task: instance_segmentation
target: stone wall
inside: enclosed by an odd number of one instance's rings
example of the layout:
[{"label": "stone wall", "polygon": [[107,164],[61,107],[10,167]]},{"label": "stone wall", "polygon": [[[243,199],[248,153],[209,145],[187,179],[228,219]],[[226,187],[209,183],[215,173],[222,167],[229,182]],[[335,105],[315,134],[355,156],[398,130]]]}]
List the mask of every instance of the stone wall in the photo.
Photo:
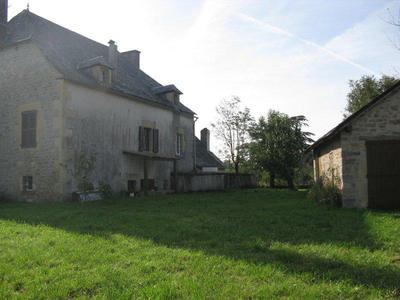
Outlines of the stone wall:
[{"label": "stone wall", "polygon": [[368,205],[368,190],[367,167],[367,155],[366,142],[370,140],[400,140],[400,93],[398,88],[385,98],[365,112],[352,122],[350,130],[342,132],[341,140],[343,152],[343,177],[344,183],[343,188],[344,206],[366,208]]},{"label": "stone wall", "polygon": [[[90,180],[96,186],[101,182],[109,183],[114,191],[123,191],[128,189],[128,181],[136,181],[137,186],[140,190],[140,182],[144,177],[143,158],[125,154],[124,151],[131,152],[139,152],[139,126],[153,127],[159,129],[159,151],[158,156],[175,157],[175,150],[176,132],[184,134],[184,153],[182,158],[178,163],[178,171],[183,172],[193,171],[193,116],[176,114],[169,110],[157,107],[101,91],[91,89],[78,85],[66,82],[64,88],[64,106],[65,121],[63,154],[65,161],[67,178],[65,185],[67,193],[71,193],[77,190],[78,183],[76,174],[78,158],[81,153],[86,153],[87,157],[93,156],[97,159]],[[148,160],[148,177],[155,180],[155,184],[159,190],[172,188],[170,181],[174,163],[166,161],[156,161]]]},{"label": "stone wall", "polygon": [[222,173],[188,173],[184,174],[179,174],[177,178],[178,180],[178,192],[195,192],[216,191],[220,191],[228,189],[238,189],[253,188],[257,187],[257,183],[256,176],[252,174],[244,174]]},{"label": "stone wall", "polygon": [[[61,93],[62,81],[56,79],[61,76],[47,61],[36,46],[30,42],[25,42],[15,46],[0,50],[0,101],[1,105],[0,114],[0,192],[16,200],[32,201],[49,200],[57,201],[62,199],[61,157],[61,106]],[[21,112],[37,110],[37,147],[32,149],[21,149]],[[33,176],[34,192],[22,192],[22,176]]]},{"label": "stone wall", "polygon": [[343,186],[342,184],[343,180],[342,175],[342,155],[341,140],[339,135],[337,138],[319,148],[314,151],[314,175],[316,179],[322,177],[325,179],[335,183],[341,190]]},{"label": "stone wall", "polygon": [[214,173],[216,174],[180,174],[178,177],[178,192],[196,192],[217,191],[221,191],[225,189],[225,174],[220,174]]}]

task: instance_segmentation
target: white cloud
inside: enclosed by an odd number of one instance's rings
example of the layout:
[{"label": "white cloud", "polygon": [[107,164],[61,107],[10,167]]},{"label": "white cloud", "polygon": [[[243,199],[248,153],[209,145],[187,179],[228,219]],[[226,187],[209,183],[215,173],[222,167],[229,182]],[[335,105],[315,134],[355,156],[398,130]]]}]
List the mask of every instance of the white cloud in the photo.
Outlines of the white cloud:
[{"label": "white cloud", "polygon": [[295,34],[266,22],[261,21],[257,19],[247,15],[239,13],[237,16],[244,21],[252,23],[257,26],[261,28],[270,32],[284,36],[295,40],[305,44],[311,47],[313,47],[329,55],[338,60],[349,64],[355,67],[360,69],[362,71],[369,73],[376,74],[376,72],[371,69],[364,66],[354,61],[349,59],[342,55],[316,43],[309,40],[303,38]]}]

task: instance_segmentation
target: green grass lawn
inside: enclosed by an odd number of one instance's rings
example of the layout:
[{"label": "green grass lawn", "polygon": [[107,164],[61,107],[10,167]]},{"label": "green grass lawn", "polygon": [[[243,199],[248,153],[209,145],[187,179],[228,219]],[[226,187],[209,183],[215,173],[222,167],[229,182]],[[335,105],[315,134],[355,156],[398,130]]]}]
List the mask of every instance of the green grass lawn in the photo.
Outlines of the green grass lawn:
[{"label": "green grass lawn", "polygon": [[336,209],[314,204],[307,200],[305,192],[299,192],[258,190],[233,192],[178,195],[83,204],[0,204],[0,299],[16,298],[27,299],[71,298],[128,299],[152,298],[165,299],[181,298],[190,299],[284,298],[333,299],[354,298],[359,299],[400,298],[400,213],[391,213]]}]

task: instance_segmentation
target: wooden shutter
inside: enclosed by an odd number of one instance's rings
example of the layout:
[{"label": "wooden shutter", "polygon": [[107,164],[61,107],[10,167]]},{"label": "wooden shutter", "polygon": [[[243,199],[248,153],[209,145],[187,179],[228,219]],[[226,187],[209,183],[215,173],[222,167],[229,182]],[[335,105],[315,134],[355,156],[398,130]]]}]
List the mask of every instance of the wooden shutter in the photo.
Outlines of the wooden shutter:
[{"label": "wooden shutter", "polygon": [[159,130],[157,129],[153,129],[153,151],[154,153],[158,153],[159,151]]},{"label": "wooden shutter", "polygon": [[139,152],[143,152],[144,150],[144,128],[140,126],[139,129]]},{"label": "wooden shutter", "polygon": [[150,142],[152,131],[152,129],[144,127],[143,130],[143,151],[145,151],[147,152],[151,150],[150,147]]},{"label": "wooden shutter", "polygon": [[23,112],[21,116],[21,147],[24,148],[35,148],[37,145],[37,138],[36,134],[37,130],[37,112],[35,111],[30,111],[26,112]]}]

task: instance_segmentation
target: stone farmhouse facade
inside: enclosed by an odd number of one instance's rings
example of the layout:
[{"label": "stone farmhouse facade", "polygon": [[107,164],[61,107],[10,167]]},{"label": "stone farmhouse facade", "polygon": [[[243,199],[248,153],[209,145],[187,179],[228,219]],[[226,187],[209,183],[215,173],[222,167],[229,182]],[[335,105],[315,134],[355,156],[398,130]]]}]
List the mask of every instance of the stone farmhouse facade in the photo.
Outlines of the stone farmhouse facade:
[{"label": "stone farmhouse facade", "polygon": [[316,179],[322,176],[336,183],[342,191],[344,207],[391,209],[400,209],[400,203],[400,82],[386,92],[374,99],[360,110],[349,117],[315,143],[311,148],[314,155],[314,171]]},{"label": "stone farmhouse facade", "polygon": [[[195,122],[197,118],[194,112],[180,102],[181,92],[173,85],[163,86],[140,69],[140,51],[119,52],[115,41],[110,41],[108,46],[96,42],[38,16],[27,10],[23,11],[8,22],[7,10],[8,0],[0,0],[0,141],[0,192],[14,199],[26,201],[55,201],[68,200],[74,192],[78,191],[82,177],[96,188],[102,183],[109,184],[114,191],[174,191],[174,174],[192,172],[206,167],[219,168],[222,163],[216,158],[210,161],[209,140],[206,135],[200,142],[195,136]],[[207,148],[205,159],[202,151],[197,158],[196,145]]]}]

